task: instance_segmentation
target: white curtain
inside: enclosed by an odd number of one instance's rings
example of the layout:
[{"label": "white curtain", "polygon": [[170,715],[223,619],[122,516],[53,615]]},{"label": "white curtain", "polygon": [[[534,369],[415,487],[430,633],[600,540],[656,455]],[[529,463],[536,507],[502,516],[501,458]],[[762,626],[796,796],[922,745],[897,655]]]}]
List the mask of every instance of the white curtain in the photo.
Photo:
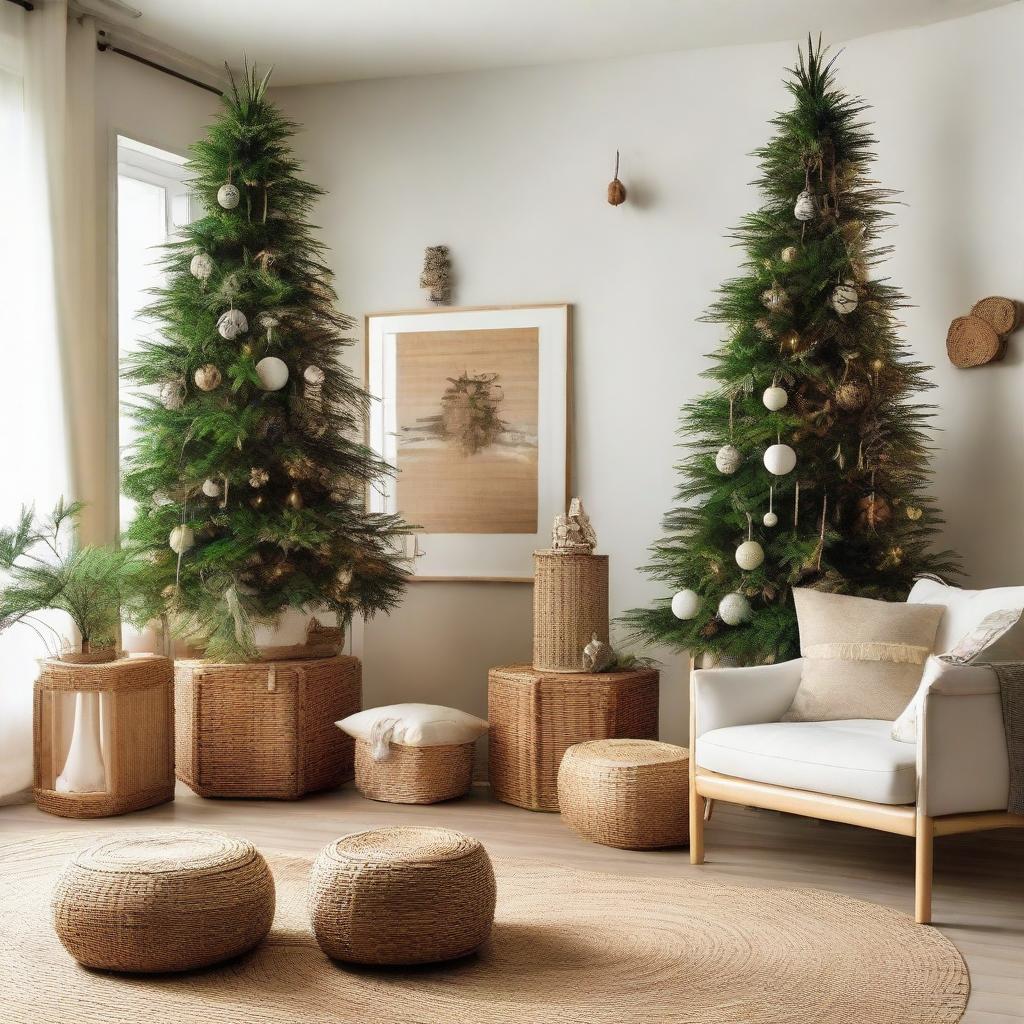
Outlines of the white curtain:
[{"label": "white curtain", "polygon": [[[0,524],[12,525],[23,503],[46,512],[60,495],[82,498],[94,489],[86,483],[92,460],[106,456],[95,451],[97,402],[108,367],[103,359],[102,278],[105,271],[97,222],[95,120],[92,100],[96,29],[88,20],[69,22],[66,0],[36,0],[32,12],[0,0],[0,133],[4,150],[0,165],[0,193],[4,200],[4,236],[0,247],[0,339],[6,382],[0,409]],[[31,783],[32,686],[45,643],[31,629],[17,626],[0,635],[0,803],[24,795]],[[55,627],[67,632],[67,623],[54,619]]]}]

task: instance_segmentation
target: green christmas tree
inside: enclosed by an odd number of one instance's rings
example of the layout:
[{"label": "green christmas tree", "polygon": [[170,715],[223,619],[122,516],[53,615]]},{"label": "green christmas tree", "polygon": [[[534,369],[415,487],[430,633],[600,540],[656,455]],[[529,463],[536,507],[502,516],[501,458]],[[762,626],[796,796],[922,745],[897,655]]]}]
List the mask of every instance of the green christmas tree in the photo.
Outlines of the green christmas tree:
[{"label": "green christmas tree", "polygon": [[165,248],[166,283],[146,312],[159,326],[161,338],[145,344],[126,368],[125,377],[150,392],[133,407],[140,435],[128,458],[122,488],[139,506],[125,538],[127,546],[150,555],[151,571],[135,617],[167,613],[177,632],[200,644],[213,659],[235,661],[254,658],[253,624],[272,620],[285,608],[327,608],[347,623],[356,612],[368,615],[394,607],[408,577],[396,543],[408,529],[398,517],[366,511],[366,492],[392,469],[362,443],[370,396],[337,358],[353,322],[336,311],[330,273],[308,218],[321,189],[302,180],[288,142],[296,129],[266,97],[267,79],[246,68],[245,78],[224,97],[224,110],[191,152],[192,189],[207,213]]},{"label": "green christmas tree", "polygon": [[890,250],[878,242],[896,195],[869,179],[874,139],[864,117],[867,104],[836,89],[833,58],[811,41],[786,82],[793,108],[773,118],[774,136],[758,153],[762,207],[745,218],[733,236],[745,253],[742,276],[725,282],[705,320],[725,326],[727,338],[704,375],[716,383],[714,390],[684,406],[679,433],[686,454],[676,505],[664,518],[665,537],[652,547],[652,563],[643,570],[676,593],[674,615],[669,597],[625,615],[636,637],[699,654],[709,653],[749,664],[798,656],[798,634],[791,589],[797,586],[902,601],[917,575],[953,576],[959,572],[955,555],[930,549],[942,521],[933,501],[927,497],[930,407],[916,403],[914,395],[930,387],[926,366],[913,359],[898,336],[897,312],[906,302],[901,292],[873,271]]}]

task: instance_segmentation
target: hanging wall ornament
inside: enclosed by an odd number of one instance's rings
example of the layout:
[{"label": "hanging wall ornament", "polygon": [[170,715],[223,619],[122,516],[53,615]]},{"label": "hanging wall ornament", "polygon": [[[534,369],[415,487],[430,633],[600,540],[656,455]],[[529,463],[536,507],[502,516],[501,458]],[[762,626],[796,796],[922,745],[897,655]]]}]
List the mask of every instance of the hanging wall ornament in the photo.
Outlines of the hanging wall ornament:
[{"label": "hanging wall ornament", "polygon": [[203,483],[201,488],[204,495],[211,498],[216,498],[221,496],[221,486],[213,479],[207,478]]},{"label": "hanging wall ornament", "polygon": [[217,193],[217,202],[223,209],[228,210],[234,209],[239,205],[240,195],[238,188],[230,181],[223,184],[219,189]]},{"label": "hanging wall ornament", "polygon": [[169,536],[169,546],[175,553],[180,555],[194,546],[195,539],[193,531],[189,526],[183,525],[179,525],[172,529]]},{"label": "hanging wall ornament", "polygon": [[817,213],[817,209],[814,197],[809,190],[805,189],[798,196],[795,202],[794,209],[794,217],[799,221],[806,222],[814,219]]},{"label": "hanging wall ornament", "polygon": [[769,411],[779,411],[787,405],[788,401],[788,393],[774,382],[773,385],[765,390],[762,397],[763,403]]},{"label": "hanging wall ornament", "polygon": [[750,603],[746,596],[738,592],[725,595],[720,602],[718,608],[718,615],[725,624],[732,626],[740,625],[751,617],[752,611]]},{"label": "hanging wall ornament", "polygon": [[770,312],[778,312],[786,308],[788,301],[788,296],[785,290],[775,285],[761,293],[761,302]]},{"label": "hanging wall ornament", "polygon": [[796,246],[786,246],[782,251],[780,255],[783,262],[787,264],[792,264],[798,259],[799,251]]},{"label": "hanging wall ornament", "polygon": [[675,594],[671,601],[671,610],[674,616],[681,620],[690,620],[696,617],[699,612],[701,604],[699,595],[693,589],[684,589]]},{"label": "hanging wall ornament", "polygon": [[834,287],[830,299],[830,304],[836,313],[842,315],[847,315],[856,310],[859,302],[859,296],[854,282],[846,281]]},{"label": "hanging wall ornament", "polygon": [[217,327],[219,335],[226,340],[233,340],[248,330],[248,321],[242,310],[230,309],[222,314],[218,320]]},{"label": "hanging wall ornament", "polygon": [[269,473],[264,467],[253,466],[250,470],[249,482],[251,487],[258,488],[265,486],[269,480]]},{"label": "hanging wall ornament", "polygon": [[773,528],[778,524],[778,517],[773,508],[773,486],[769,487],[769,509],[763,518],[763,523],[766,527]]},{"label": "hanging wall ornament", "polygon": [[774,475],[780,476],[788,474],[795,468],[797,460],[795,450],[788,445],[779,442],[769,447],[762,458],[766,469]]},{"label": "hanging wall ornament", "polygon": [[180,410],[184,404],[186,392],[185,384],[181,381],[167,381],[160,387],[160,399],[165,408],[172,411]]},{"label": "hanging wall ornament", "polygon": [[194,378],[196,386],[206,393],[215,390],[220,384],[222,380],[222,376],[220,370],[211,362],[200,367],[195,371]]},{"label": "hanging wall ornament", "polygon": [[192,258],[190,264],[190,273],[197,279],[203,282],[207,281],[213,272],[214,268],[214,261],[207,253],[197,253]]},{"label": "hanging wall ornament", "polygon": [[278,357],[268,356],[260,360],[256,365],[256,371],[259,378],[261,388],[266,391],[277,391],[284,387],[289,378],[289,371],[285,362]]},{"label": "hanging wall ornament", "polygon": [[759,567],[764,562],[765,553],[761,544],[752,539],[752,516],[747,512],[748,526],[748,539],[737,548],[735,555],[736,563],[742,570],[751,571]]},{"label": "hanging wall ornament", "polygon": [[608,184],[606,197],[609,204],[614,206],[618,206],[625,202],[627,195],[626,188],[619,178],[619,169],[620,155],[618,150],[616,151],[615,166],[613,180]]}]

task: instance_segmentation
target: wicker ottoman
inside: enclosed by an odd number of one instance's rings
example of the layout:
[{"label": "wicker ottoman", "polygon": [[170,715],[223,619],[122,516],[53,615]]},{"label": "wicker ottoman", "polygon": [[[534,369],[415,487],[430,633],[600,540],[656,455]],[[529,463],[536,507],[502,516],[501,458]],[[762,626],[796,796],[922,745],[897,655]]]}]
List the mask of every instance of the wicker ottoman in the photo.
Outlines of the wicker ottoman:
[{"label": "wicker ottoman", "polygon": [[464,796],[470,788],[474,761],[475,741],[462,744],[430,746],[411,746],[392,742],[390,746],[387,760],[377,761],[372,757],[372,744],[357,739],[355,753],[355,784],[361,794],[370,799],[386,802],[417,804],[430,804]]},{"label": "wicker ottoman", "polygon": [[311,871],[309,892],[310,916],[317,941],[326,954],[336,960],[379,965],[414,964],[449,960],[471,953],[487,939],[491,931],[495,905],[495,881],[490,859],[477,839],[443,828],[396,827],[351,834],[330,844],[321,851]]},{"label": "wicker ottoman", "polygon": [[682,845],[688,842],[688,785],[689,753],[685,748],[655,741],[611,739],[580,743],[569,748],[563,757],[558,776],[559,803],[564,821],[582,837],[595,843],[627,849],[645,849]]},{"label": "wicker ottoman", "polygon": [[104,840],[80,852],[65,866],[52,895],[54,924],[58,938],[73,957],[88,968],[145,973],[185,971],[218,963],[251,949],[265,937],[271,927],[275,908],[275,885],[265,860],[250,843],[215,832],[194,830],[130,831]]}]

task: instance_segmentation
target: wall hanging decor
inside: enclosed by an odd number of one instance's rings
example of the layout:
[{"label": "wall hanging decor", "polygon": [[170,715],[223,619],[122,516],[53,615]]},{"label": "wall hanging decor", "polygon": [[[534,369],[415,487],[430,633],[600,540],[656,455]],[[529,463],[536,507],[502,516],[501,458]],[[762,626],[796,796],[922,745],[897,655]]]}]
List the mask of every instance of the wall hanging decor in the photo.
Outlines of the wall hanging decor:
[{"label": "wall hanging decor", "polygon": [[1020,307],[1013,299],[995,296],[980,299],[972,308],[969,315],[954,318],[949,327],[946,344],[950,361],[959,368],[969,368],[1001,360],[1005,355],[1008,337],[1020,324]]},{"label": "wall hanging decor", "polygon": [[616,152],[614,177],[607,187],[607,200],[610,205],[617,206],[622,204],[626,201],[627,193],[625,186],[618,177],[620,156],[618,149]]},{"label": "wall hanging decor", "polygon": [[435,305],[450,305],[452,301],[453,283],[450,257],[448,247],[444,245],[426,247],[423,267],[419,280],[420,288],[426,290],[429,301]]},{"label": "wall hanging decor", "polygon": [[368,314],[365,327],[367,388],[378,400],[371,409],[370,442],[375,452],[398,467],[397,475],[369,491],[369,511],[393,514],[399,511],[416,527],[407,554],[416,553],[413,579],[449,580],[482,579],[531,582],[532,552],[549,544],[548,524],[566,508],[568,457],[569,306],[562,304],[469,308]]}]

